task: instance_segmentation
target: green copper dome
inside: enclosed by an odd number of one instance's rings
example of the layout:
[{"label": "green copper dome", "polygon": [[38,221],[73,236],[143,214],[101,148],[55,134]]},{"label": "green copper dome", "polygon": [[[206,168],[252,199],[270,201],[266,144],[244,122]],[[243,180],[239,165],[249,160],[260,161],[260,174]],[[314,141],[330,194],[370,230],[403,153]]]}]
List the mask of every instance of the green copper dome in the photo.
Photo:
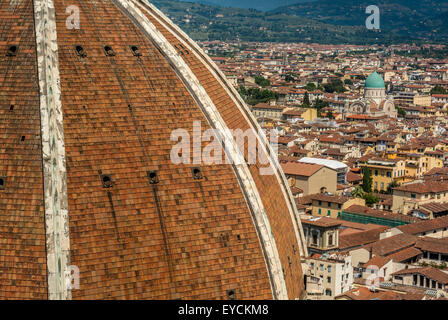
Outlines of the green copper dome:
[{"label": "green copper dome", "polygon": [[375,71],[370,75],[369,75],[365,82],[365,88],[385,88],[385,84],[383,78]]}]

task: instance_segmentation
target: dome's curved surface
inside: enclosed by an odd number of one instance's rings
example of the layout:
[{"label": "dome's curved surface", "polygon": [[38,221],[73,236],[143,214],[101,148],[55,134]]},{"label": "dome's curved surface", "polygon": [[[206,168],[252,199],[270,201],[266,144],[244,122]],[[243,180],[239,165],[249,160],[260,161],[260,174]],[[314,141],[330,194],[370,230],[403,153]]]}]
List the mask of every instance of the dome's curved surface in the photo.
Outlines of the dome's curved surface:
[{"label": "dome's curved surface", "polygon": [[383,79],[375,70],[373,73],[368,76],[365,82],[365,88],[377,89],[384,88],[385,88],[385,84]]},{"label": "dome's curved surface", "polygon": [[[259,127],[247,108],[216,66],[188,37],[151,4],[135,0],[74,0],[69,3],[61,0],[7,0],[0,3],[0,22],[3,51],[0,57],[1,91],[0,180],[5,181],[0,191],[0,298],[101,299],[225,299],[231,296],[241,299],[298,299],[304,294],[300,255],[307,254],[295,205],[276,157],[268,157],[275,171],[269,175],[259,174],[263,164],[248,165],[244,149],[229,154],[236,164],[175,164],[169,159],[174,142],[169,139],[173,130],[183,128],[193,136],[193,122],[200,121],[202,131],[213,127],[226,137],[229,129],[252,130],[255,135]],[[71,289],[64,279],[71,266],[79,271],[80,287]],[[79,28],[67,28],[68,6],[79,9]],[[202,179],[194,179],[191,170],[200,166]],[[264,147],[258,152],[271,153],[270,147]]]}]

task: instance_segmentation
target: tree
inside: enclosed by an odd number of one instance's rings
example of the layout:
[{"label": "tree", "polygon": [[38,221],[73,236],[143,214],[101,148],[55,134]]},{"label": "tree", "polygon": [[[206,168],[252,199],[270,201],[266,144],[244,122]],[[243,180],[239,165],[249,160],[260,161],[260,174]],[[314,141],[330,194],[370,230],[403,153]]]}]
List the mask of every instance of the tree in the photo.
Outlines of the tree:
[{"label": "tree", "polygon": [[297,75],[293,73],[288,73],[287,75],[286,73],[285,80],[287,82],[294,82],[296,81],[296,77]]},{"label": "tree", "polygon": [[344,84],[348,85],[352,85],[353,83],[351,79],[345,79],[344,82]]},{"label": "tree", "polygon": [[311,82],[309,83],[305,86],[305,89],[308,91],[313,91],[317,89],[316,85],[313,83]]},{"label": "tree", "polygon": [[321,112],[322,108],[328,107],[329,105],[329,103],[325,101],[321,100],[318,97],[315,102],[315,106],[314,106],[317,110],[318,117],[321,117]]},{"label": "tree", "polygon": [[402,116],[400,117],[405,117],[406,113],[407,112],[403,109],[399,107],[396,107],[398,115]]},{"label": "tree", "polygon": [[308,92],[306,92],[304,96],[303,105],[307,107],[310,107],[310,101]]},{"label": "tree", "polygon": [[364,196],[365,202],[366,200],[366,205],[370,206],[374,204],[379,202],[379,199],[370,193],[366,193]]},{"label": "tree", "polygon": [[334,117],[332,110],[329,110],[327,113],[327,118],[331,120],[335,118]]},{"label": "tree", "polygon": [[392,194],[393,193],[393,189],[399,186],[400,184],[399,185],[396,181],[392,181],[392,182],[388,184],[387,191],[388,194]]},{"label": "tree", "polygon": [[366,167],[364,167],[363,170],[363,180],[362,187],[364,191],[364,192],[369,193],[372,191],[372,181],[371,174],[370,170]]},{"label": "tree", "polygon": [[447,90],[443,87],[439,85],[436,85],[435,87],[431,89],[430,93],[433,94],[446,94],[447,92]]},{"label": "tree", "polygon": [[344,84],[343,84],[342,80],[338,79],[332,79],[331,82],[324,85],[324,90],[329,93],[335,93],[333,92],[341,93],[345,92]]},{"label": "tree", "polygon": [[363,198],[364,196],[364,192],[362,188],[363,187],[357,186],[356,186],[354,190],[351,193],[353,197],[358,198]]},{"label": "tree", "polygon": [[251,88],[247,89],[243,86],[240,86],[238,91],[245,102],[251,105],[255,105],[259,103],[265,103],[271,100],[275,100],[277,98],[277,94],[272,91],[267,89],[263,90],[261,90],[258,88]]},{"label": "tree", "polygon": [[270,85],[270,81],[261,76],[255,76],[255,83],[263,87],[266,87]]}]

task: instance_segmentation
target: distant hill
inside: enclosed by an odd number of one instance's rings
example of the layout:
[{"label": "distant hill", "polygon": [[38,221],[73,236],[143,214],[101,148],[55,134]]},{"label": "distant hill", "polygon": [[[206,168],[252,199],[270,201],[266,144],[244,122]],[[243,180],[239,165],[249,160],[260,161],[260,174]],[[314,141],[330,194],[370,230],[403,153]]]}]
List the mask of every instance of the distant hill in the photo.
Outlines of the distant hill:
[{"label": "distant hill", "polygon": [[320,0],[315,2],[299,3],[277,8],[267,13],[275,15],[282,14],[293,15],[310,18],[326,23],[341,26],[356,26],[365,25],[365,21],[368,16],[365,12],[366,7],[373,4],[377,5],[380,10],[380,27],[382,31],[393,32],[406,37],[421,39],[428,39],[441,41],[448,39],[448,21],[447,17],[448,9],[448,1],[444,0],[378,0],[373,2],[370,0]]},{"label": "distant hill", "polygon": [[207,5],[217,5],[223,7],[243,8],[248,9],[250,8],[265,11],[271,10],[283,6],[287,6],[293,4],[304,2],[308,2],[311,0],[178,0],[176,1],[192,2],[199,3]]},{"label": "distant hill", "polygon": [[[234,40],[262,42],[314,42],[332,44],[384,44],[425,41],[429,39],[445,39],[446,33],[446,15],[440,11],[432,20],[428,20],[417,29],[400,20],[411,16],[414,24],[423,17],[415,12],[411,15],[408,11],[417,11],[411,7],[404,7],[393,15],[397,22],[393,23],[387,23],[388,16],[385,12],[381,17],[381,31],[366,30],[365,23],[366,16],[364,4],[355,6],[353,0],[319,0],[310,5],[309,3],[292,5],[265,12],[252,9],[229,8],[190,2],[181,2],[173,0],[150,0],[195,40],[221,40],[225,41]],[[348,10],[345,14],[333,2],[345,5]],[[418,0],[422,3],[434,1]],[[410,3],[418,1],[409,0]],[[434,12],[439,12],[434,8]]]}]

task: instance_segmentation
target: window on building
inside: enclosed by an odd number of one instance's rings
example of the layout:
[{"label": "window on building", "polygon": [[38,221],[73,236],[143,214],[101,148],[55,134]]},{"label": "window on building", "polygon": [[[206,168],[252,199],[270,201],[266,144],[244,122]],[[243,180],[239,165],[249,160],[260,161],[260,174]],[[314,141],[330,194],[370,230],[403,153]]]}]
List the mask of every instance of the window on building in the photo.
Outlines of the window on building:
[{"label": "window on building", "polygon": [[331,296],[332,294],[331,290],[330,289],[326,289],[325,292],[326,296]]},{"label": "window on building", "polygon": [[330,216],[331,214],[331,210],[328,210],[327,212],[327,216]]},{"label": "window on building", "polygon": [[378,176],[378,170],[375,170],[375,176]]},{"label": "window on building", "polygon": [[333,267],[329,265],[327,268],[328,272],[331,272],[332,268]]},{"label": "window on building", "polygon": [[327,277],[327,282],[330,283],[331,283],[331,277]]},{"label": "window on building", "polygon": [[391,172],[388,171],[386,174],[386,176],[390,178],[391,176]]},{"label": "window on building", "polygon": [[341,209],[342,207],[342,205],[340,204],[338,204],[338,209]]},{"label": "window on building", "polygon": [[317,238],[317,234],[315,233],[313,233],[313,239],[312,244],[316,246],[318,245],[317,240],[318,242]]},{"label": "window on building", "polygon": [[324,265],[322,264],[320,264],[320,271],[323,271],[324,269]]},{"label": "window on building", "polygon": [[439,255],[436,253],[430,253],[429,255],[429,259],[432,260],[438,260]]},{"label": "window on building", "polygon": [[333,241],[334,243],[334,239],[333,234],[330,234],[328,240],[328,244],[329,246],[333,246],[334,245]]},{"label": "window on building", "polygon": [[416,198],[416,194],[411,194],[411,198],[414,199]]},{"label": "window on building", "polygon": [[318,210],[318,214],[320,215],[322,211],[322,209],[320,207]]},{"label": "window on building", "polygon": [[328,202],[328,207],[331,207],[331,202]]}]

